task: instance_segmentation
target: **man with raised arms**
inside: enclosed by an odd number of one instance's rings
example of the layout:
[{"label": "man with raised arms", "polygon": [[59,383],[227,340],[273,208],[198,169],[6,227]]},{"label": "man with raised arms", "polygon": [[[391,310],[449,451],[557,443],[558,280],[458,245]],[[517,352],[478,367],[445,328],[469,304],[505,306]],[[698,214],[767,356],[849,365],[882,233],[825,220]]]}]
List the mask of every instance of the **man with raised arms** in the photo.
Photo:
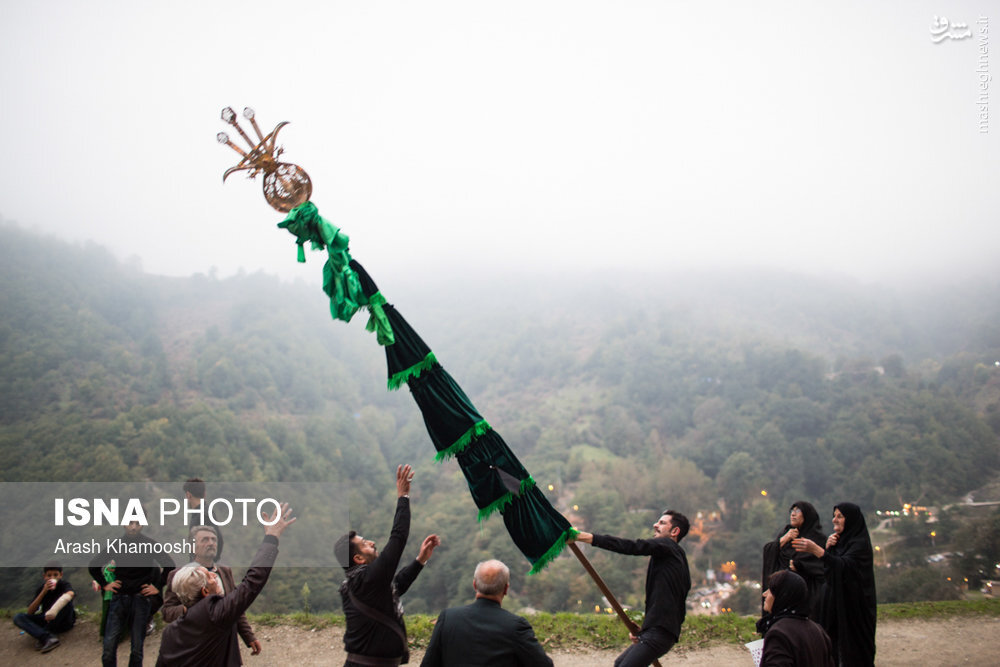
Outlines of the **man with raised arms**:
[{"label": "man with raised arms", "polygon": [[410,465],[398,466],[396,474],[397,504],[391,533],[382,552],[378,552],[374,543],[351,531],[339,538],[335,546],[335,554],[347,574],[340,588],[346,625],[343,639],[347,656],[346,666],[393,667],[408,662],[408,647],[402,606],[399,599],[409,588],[441,541],[437,535],[429,535],[424,539],[415,561],[396,571],[409,535],[410,519],[409,490],[413,475]]}]

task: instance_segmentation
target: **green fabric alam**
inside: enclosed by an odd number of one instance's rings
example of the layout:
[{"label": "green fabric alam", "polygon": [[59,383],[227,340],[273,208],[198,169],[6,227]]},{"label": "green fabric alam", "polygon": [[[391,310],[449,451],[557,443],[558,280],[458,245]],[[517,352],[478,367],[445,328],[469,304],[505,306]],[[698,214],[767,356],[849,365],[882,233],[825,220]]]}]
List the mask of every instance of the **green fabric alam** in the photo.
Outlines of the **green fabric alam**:
[{"label": "green fabric alam", "polygon": [[387,385],[389,390],[393,391],[405,384],[412,378],[419,378],[422,373],[430,369],[438,363],[433,352],[428,352],[424,359],[408,368],[393,374],[388,380]]},{"label": "green fabric alam", "polygon": [[375,332],[378,344],[382,346],[392,345],[395,341],[391,325],[385,313],[384,307],[387,303],[385,297],[379,292],[377,292],[368,298],[369,319],[366,325],[366,330],[370,332]]},{"label": "green fabric alam", "polygon": [[502,438],[480,414],[466,394],[439,362],[433,352],[393,306],[388,303],[364,268],[349,255],[347,235],[319,215],[315,205],[308,201],[291,211],[279,226],[297,237],[299,262],[305,262],[304,246],[307,241],[317,250],[327,249],[328,257],[323,270],[323,289],[330,299],[331,314],[335,319],[349,321],[360,308],[367,307],[370,315],[365,329],[375,333],[386,354],[388,390],[394,390],[406,384],[422,416],[429,436],[437,452],[436,461],[456,460],[466,479],[472,498],[479,510],[477,520],[482,521],[497,513],[502,515],[506,528],[515,544],[532,565],[529,575],[538,572],[561,553],[568,538],[577,532],[551,504]]},{"label": "green fabric alam", "polygon": [[329,296],[331,314],[334,319],[349,322],[361,307],[368,306],[370,314],[366,329],[375,332],[380,345],[391,345],[394,339],[392,330],[383,310],[385,299],[379,295],[372,295],[371,299],[364,293],[358,275],[350,266],[349,237],[338,228],[319,215],[317,207],[311,202],[307,201],[289,212],[285,220],[277,224],[278,228],[285,229],[296,236],[298,249],[297,262],[305,263],[304,243],[310,242],[314,250],[327,250],[328,257],[323,269],[323,291]]},{"label": "green fabric alam", "polygon": [[438,364],[418,377],[414,376],[409,379],[408,384],[413,398],[421,412],[432,442],[439,453],[449,450],[480,422],[485,421],[461,388],[441,366]]},{"label": "green fabric alam", "polygon": [[486,420],[481,420],[468,430],[462,436],[446,449],[438,452],[434,459],[439,462],[451,458],[468,447],[473,441],[484,434],[492,428]]},{"label": "green fabric alam", "polygon": [[520,481],[518,491],[509,491],[486,507],[480,509],[476,521],[481,522],[498,512],[502,512],[508,505],[512,504],[515,498],[521,495],[536,484],[535,480],[530,476],[526,479]]}]

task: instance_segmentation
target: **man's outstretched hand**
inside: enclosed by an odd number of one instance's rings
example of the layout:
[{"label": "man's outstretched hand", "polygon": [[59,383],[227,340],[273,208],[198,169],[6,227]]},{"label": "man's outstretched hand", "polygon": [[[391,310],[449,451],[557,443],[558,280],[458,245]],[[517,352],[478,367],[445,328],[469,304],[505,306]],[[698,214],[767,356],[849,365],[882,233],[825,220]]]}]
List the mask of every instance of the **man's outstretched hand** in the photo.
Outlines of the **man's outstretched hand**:
[{"label": "man's outstretched hand", "polygon": [[412,467],[408,464],[397,467],[396,477],[397,497],[409,496],[410,488],[410,484],[413,478]]},{"label": "man's outstretched hand", "polygon": [[273,525],[265,525],[265,535],[271,535],[277,538],[283,533],[285,529],[298,519],[290,516],[291,512],[288,503],[281,503],[280,510],[276,509],[270,516],[265,516],[265,522]]},{"label": "man's outstretched hand", "polygon": [[440,538],[435,534],[431,534],[424,539],[417,557],[417,561],[424,565],[426,564],[436,547],[440,546],[441,542]]}]

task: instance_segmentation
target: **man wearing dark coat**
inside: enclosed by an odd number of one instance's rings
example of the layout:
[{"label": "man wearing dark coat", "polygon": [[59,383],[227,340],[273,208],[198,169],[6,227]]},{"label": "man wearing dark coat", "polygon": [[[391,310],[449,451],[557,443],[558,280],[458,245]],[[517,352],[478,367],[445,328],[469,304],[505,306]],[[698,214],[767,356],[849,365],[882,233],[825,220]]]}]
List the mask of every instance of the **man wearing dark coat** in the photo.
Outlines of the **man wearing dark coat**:
[{"label": "man wearing dark coat", "polygon": [[[232,571],[229,567],[216,563],[217,545],[217,532],[214,526],[194,526],[189,532],[195,548],[194,561],[203,566],[210,572],[218,575],[223,595],[235,590],[236,586]],[[187,607],[181,603],[179,596],[172,589],[173,578],[177,570],[173,570],[167,577],[162,614],[165,623],[170,623],[182,617],[187,612]],[[262,647],[244,614],[237,619],[236,625],[237,633],[251,651],[251,655],[261,654]]]},{"label": "man wearing dark coat", "polygon": [[443,610],[437,620],[421,667],[552,667],[553,663],[537,640],[529,621],[502,609],[501,604],[509,588],[509,568],[497,559],[478,563],[475,570],[473,584],[476,599],[471,605]]},{"label": "man wearing dark coat", "polygon": [[408,538],[410,522],[409,490],[413,475],[410,465],[396,467],[397,504],[392,529],[382,553],[378,552],[373,541],[364,538],[351,531],[339,538],[335,546],[336,556],[345,569],[345,579],[340,588],[345,619],[344,645],[348,656],[344,666],[394,667],[408,662],[408,646],[400,596],[404,594],[422,570],[440,541],[437,535],[429,535],[424,540],[415,561],[396,571]]},{"label": "man wearing dark coat", "polygon": [[172,587],[187,610],[183,616],[168,625],[163,633],[156,667],[199,667],[208,665],[230,667],[237,667],[242,664],[237,639],[237,622],[257,597],[267,582],[278,553],[278,538],[295,519],[289,516],[289,509],[286,502],[269,517],[265,518],[265,536],[242,582],[232,590],[223,594],[218,576],[197,562],[185,566],[173,576]]},{"label": "man wearing dark coat", "polygon": [[683,514],[666,509],[653,527],[655,538],[632,540],[604,535],[581,532],[575,537],[576,541],[590,543],[597,547],[628,555],[650,556],[645,587],[646,596],[644,621],[639,634],[632,637],[633,644],[616,659],[614,667],[644,667],[668,652],[677,641],[686,612],[686,600],[691,584],[686,554],[678,543],[689,531],[689,521]]}]

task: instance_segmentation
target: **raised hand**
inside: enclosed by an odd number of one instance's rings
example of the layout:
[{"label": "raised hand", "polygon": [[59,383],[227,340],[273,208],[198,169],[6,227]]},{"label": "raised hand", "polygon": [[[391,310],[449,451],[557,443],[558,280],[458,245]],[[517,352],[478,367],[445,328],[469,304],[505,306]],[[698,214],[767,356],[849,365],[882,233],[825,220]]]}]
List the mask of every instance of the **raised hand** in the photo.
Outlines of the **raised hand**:
[{"label": "raised hand", "polygon": [[408,464],[397,467],[396,479],[397,493],[397,497],[407,496],[410,491],[410,484],[413,478],[412,467]]}]

